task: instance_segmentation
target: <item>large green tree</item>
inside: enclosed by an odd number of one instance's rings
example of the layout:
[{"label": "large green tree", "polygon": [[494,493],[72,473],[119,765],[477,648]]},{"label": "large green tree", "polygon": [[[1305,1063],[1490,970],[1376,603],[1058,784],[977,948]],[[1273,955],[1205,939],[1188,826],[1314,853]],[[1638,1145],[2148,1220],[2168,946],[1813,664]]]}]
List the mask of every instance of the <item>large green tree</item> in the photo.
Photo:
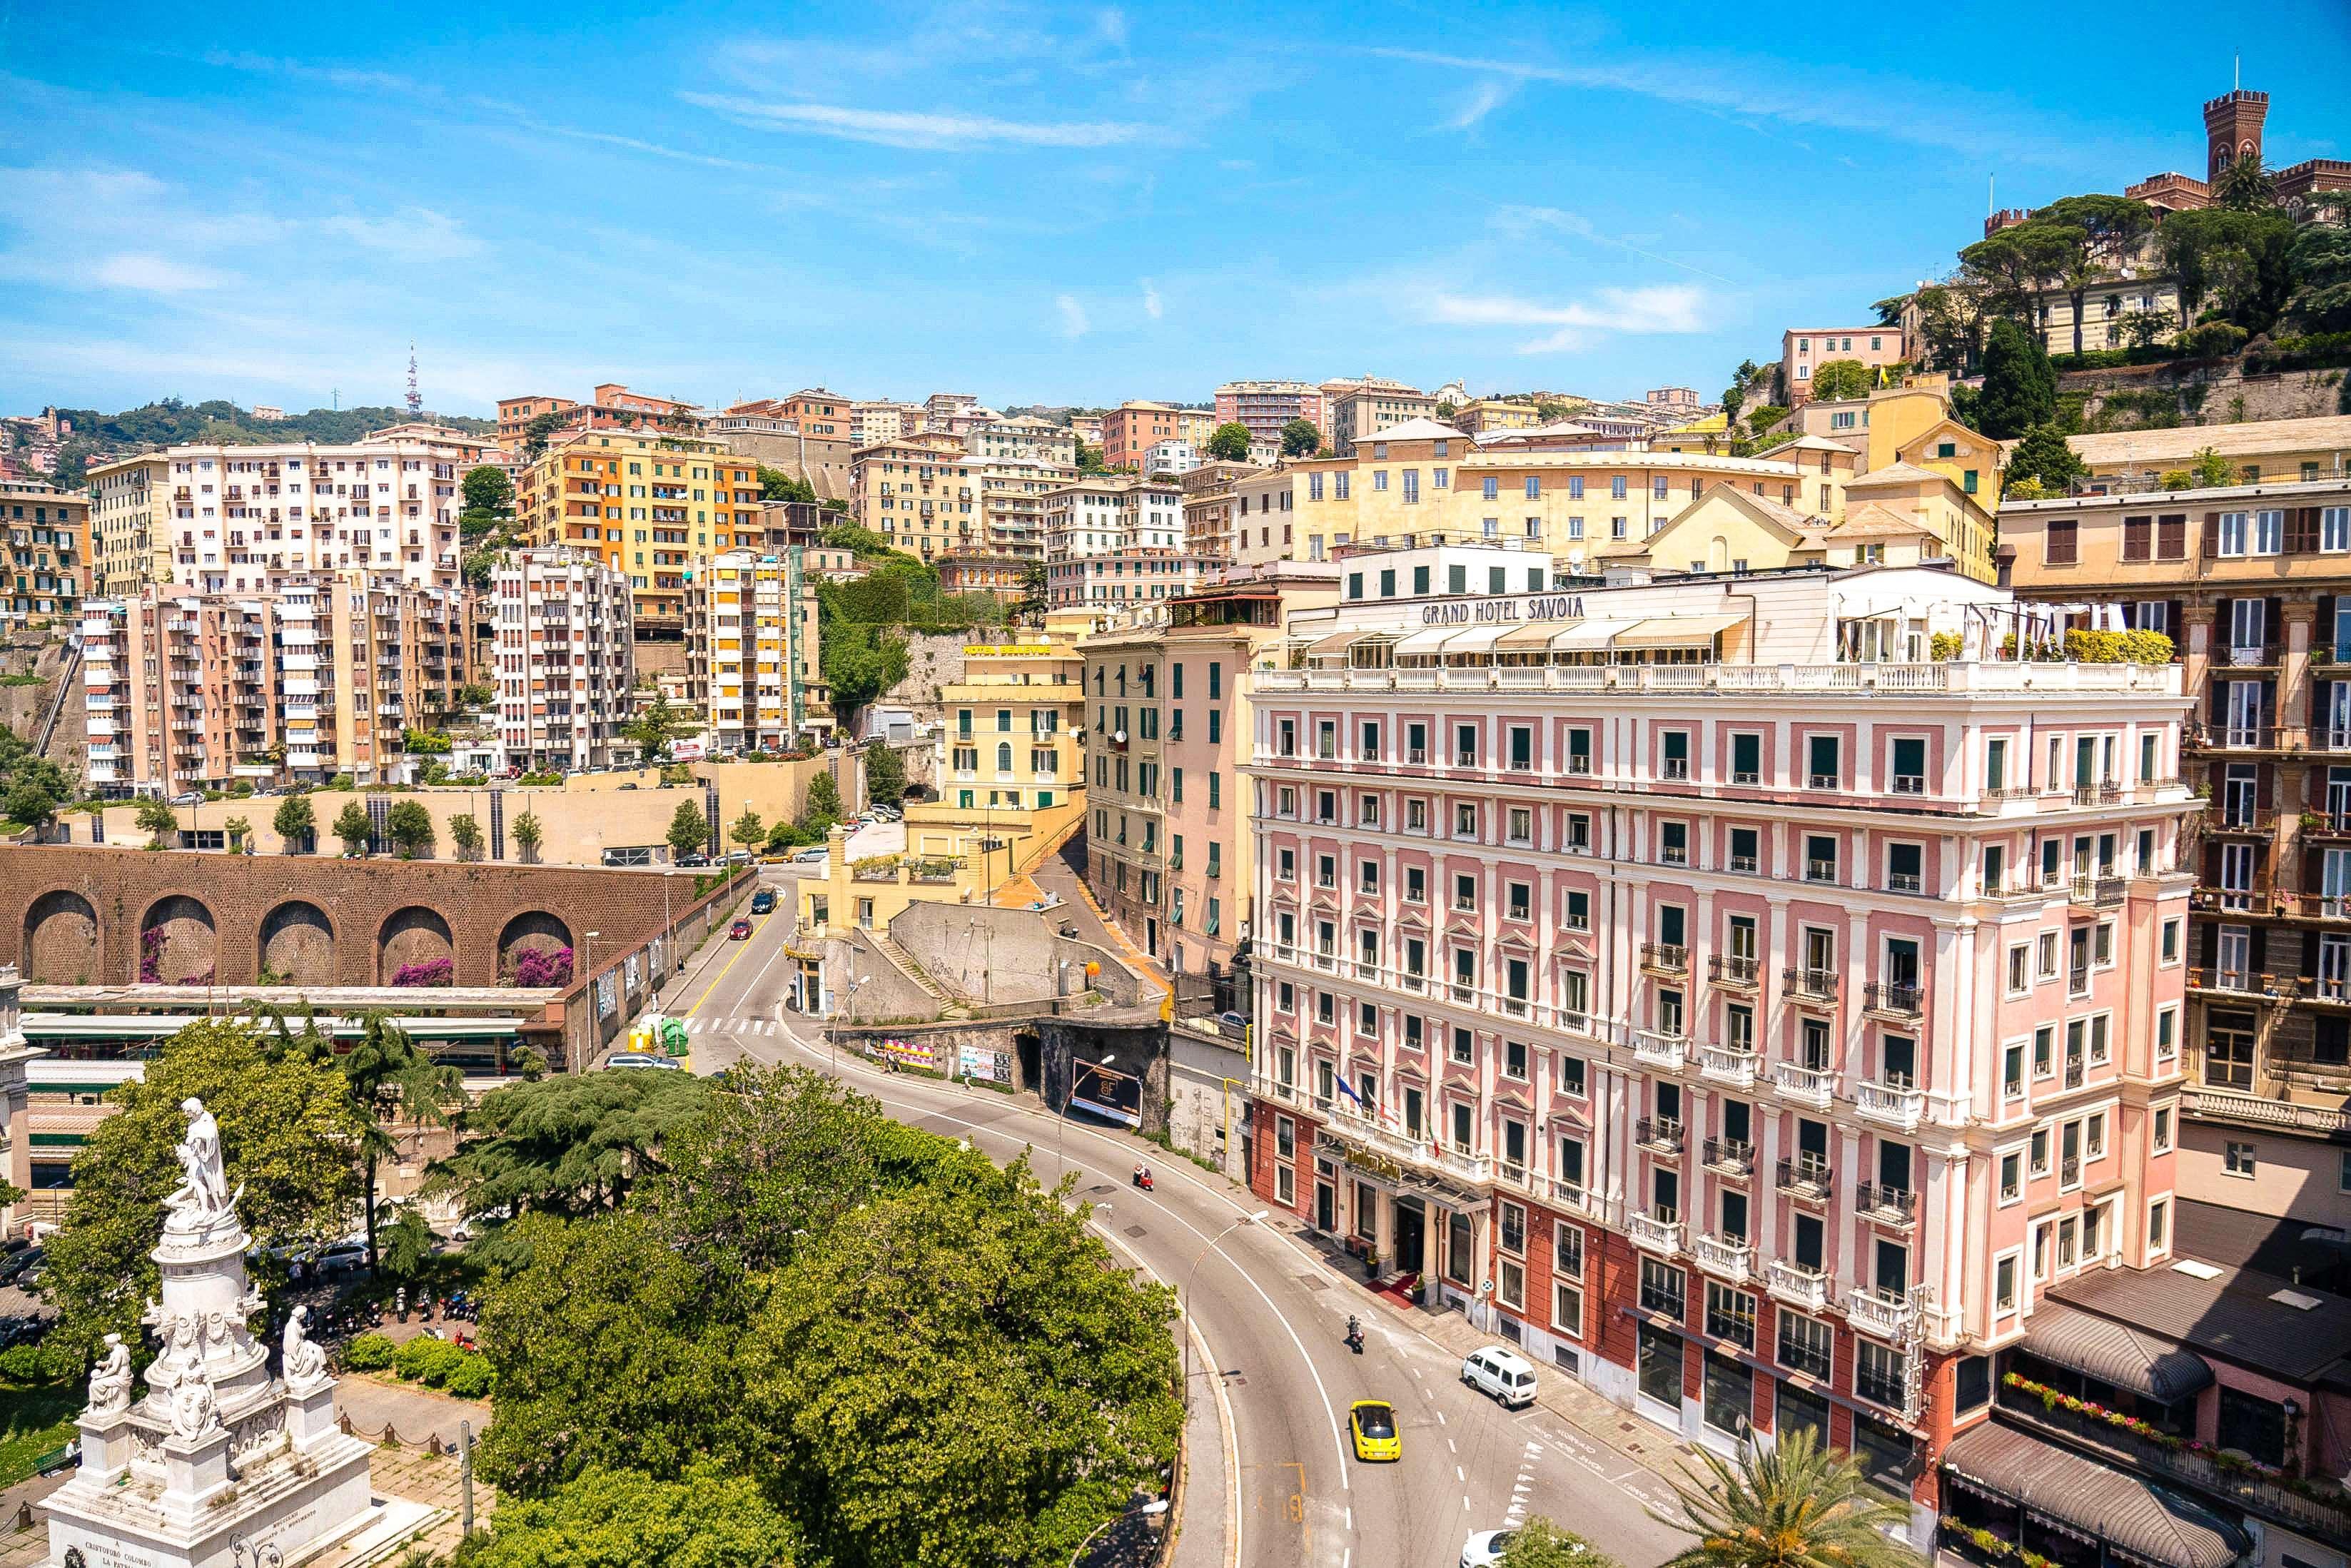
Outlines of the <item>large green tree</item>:
[{"label": "large green tree", "polygon": [[762,464],[756,471],[761,486],[763,499],[770,501],[789,501],[813,503],[818,499],[810,483]]},{"label": "large green tree", "polygon": [[745,850],[755,849],[766,842],[768,830],[758,813],[747,806],[731,826],[729,836],[734,842]]},{"label": "large green tree", "polygon": [[2005,478],[2010,488],[2025,480],[2037,481],[2045,495],[2061,496],[2067,494],[2072,481],[2088,473],[2086,467],[2054,424],[2043,423],[2029,429],[2009,455]]},{"label": "large green tree", "polygon": [[2193,324],[2210,316],[2254,333],[2269,330],[2293,292],[2294,277],[2291,256],[2298,236],[2293,218],[2275,209],[2251,210],[2214,207],[2172,214],[2164,224],[2159,235],[2165,267],[2176,280],[2184,320]]},{"label": "large green tree", "polygon": [[314,848],[317,822],[315,810],[307,793],[288,797],[280,802],[272,818],[272,827],[284,841],[288,853]]},{"label": "large green tree", "polygon": [[1535,1515],[1512,1531],[1501,1556],[1499,1568],[1619,1568],[1614,1560],[1594,1552],[1580,1536],[1560,1528],[1546,1516]]},{"label": "large green tree", "polygon": [[1318,452],[1321,444],[1321,431],[1311,421],[1300,416],[1288,421],[1280,429],[1281,454],[1287,457],[1311,457]]},{"label": "large green tree", "polygon": [[805,791],[798,821],[802,830],[820,835],[847,814],[837,784],[830,771],[820,771],[811,778]]},{"label": "large green tree", "polygon": [[569,1217],[617,1207],[640,1176],[659,1167],[661,1148],[667,1137],[700,1114],[710,1081],[686,1072],[591,1071],[559,1075],[495,1090],[461,1115],[458,1150],[433,1168],[432,1189],[454,1193],[469,1216],[512,1210]]},{"label": "large green tree", "polygon": [[820,647],[821,666],[836,709],[848,712],[869,704],[904,679],[909,668],[908,646],[903,635],[888,627],[838,622],[825,626]]},{"label": "large green tree", "polygon": [[1669,1560],[1665,1568],[1918,1568],[1918,1555],[1886,1532],[1908,1525],[1908,1506],[1872,1490],[1854,1462],[1823,1450],[1809,1431],[1798,1427],[1770,1447],[1751,1444],[1742,1449],[1736,1464],[1699,1449],[1702,1469],[1674,1484],[1677,1503],[1670,1510],[1650,1511],[1659,1521],[1693,1537],[1693,1543]]},{"label": "large green tree", "polygon": [[140,831],[149,834],[151,844],[160,846],[164,843],[167,834],[176,834],[179,827],[178,818],[172,807],[164,800],[152,797],[145,797],[139,801],[134,812],[134,823]]},{"label": "large green tree", "polygon": [[1217,426],[1209,435],[1204,455],[1214,460],[1238,462],[1247,461],[1251,436],[1247,426],[1238,422],[1228,422]]},{"label": "large green tree", "polygon": [[643,1182],[619,1215],[528,1221],[529,1263],[491,1292],[483,1327],[498,1375],[498,1416],[483,1446],[483,1469],[509,1500],[549,1497],[597,1470],[623,1469],[676,1480],[705,1462],[751,1479],[829,1568],[926,1563],[1060,1563],[1171,1463],[1181,1419],[1168,1293],[1119,1270],[1084,1219],[1039,1186],[1023,1161],[1003,1170],[958,1143],[891,1122],[875,1104],[812,1072],[736,1069],[718,1081],[699,1122],[666,1140],[664,1169]]},{"label": "large green tree", "polygon": [[1855,399],[1866,396],[1874,382],[1874,373],[1860,360],[1842,359],[1823,361],[1816,368],[1811,382],[1811,394],[1813,399],[1833,401]]},{"label": "large green tree", "polygon": [[794,1531],[750,1479],[704,1464],[666,1481],[627,1469],[590,1471],[543,1499],[518,1500],[499,1508],[488,1531],[461,1552],[462,1568],[636,1568],[653,1563],[664,1568],[789,1568],[797,1561]]},{"label": "large green tree", "polygon": [[2053,422],[2056,410],[2056,376],[2039,333],[2010,319],[1994,321],[1985,349],[1983,383],[1978,405],[1979,427],[1983,434],[2003,440],[2017,438],[2034,426]]},{"label": "large green tree", "polygon": [[456,1067],[434,1061],[390,1015],[377,1009],[367,1013],[360,1038],[338,1060],[351,1103],[363,1129],[360,1147],[368,1253],[371,1269],[377,1262],[377,1177],[381,1163],[397,1153],[396,1133],[401,1126],[443,1128],[449,1126],[466,1101],[462,1073]]},{"label": "large green tree", "polygon": [[2304,334],[2351,330],[2351,229],[2343,220],[2351,208],[2351,193],[2316,206],[2314,217],[2299,230],[2288,250],[2288,265],[2295,285],[2284,308],[2292,327]]},{"label": "large green tree", "polygon": [[420,800],[403,800],[394,803],[387,813],[386,832],[402,859],[412,859],[422,853],[429,853],[436,838],[436,829],[430,812]]},{"label": "large green tree", "polygon": [[897,806],[904,800],[906,786],[906,772],[904,759],[896,750],[886,743],[878,741],[866,747],[863,757],[867,804]]},{"label": "large green tree", "polygon": [[114,1113],[99,1121],[73,1161],[74,1189],[61,1228],[47,1244],[43,1292],[59,1310],[65,1342],[86,1353],[108,1331],[139,1343],[138,1318],[159,1280],[150,1254],[160,1239],[164,1199],[180,1183],[181,1168],[173,1150],[186,1130],[181,1102],[200,1098],[220,1124],[226,1176],[246,1230],[262,1248],[298,1248],[340,1239],[357,1216],[361,1197],[357,1161],[367,1128],[335,1066],[266,1035],[247,1020],[200,1020],[181,1029],[145,1066],[143,1075],[108,1092]]},{"label": "large green tree", "polygon": [[639,747],[642,759],[649,763],[660,760],[665,756],[672,742],[685,727],[686,717],[668,699],[665,694],[657,690],[653,701],[641,706],[621,733]]},{"label": "large green tree", "polygon": [[673,815],[666,832],[666,840],[674,856],[681,859],[707,850],[710,834],[710,824],[697,803],[690,799],[680,801]]},{"label": "large green tree", "polygon": [[465,510],[503,516],[511,512],[515,498],[514,486],[504,471],[493,465],[485,465],[469,469],[461,484]]},{"label": "large green tree", "polygon": [[371,841],[372,831],[368,811],[360,801],[355,800],[346,802],[333,826],[334,835],[344,844],[346,855],[357,855],[365,852]]}]

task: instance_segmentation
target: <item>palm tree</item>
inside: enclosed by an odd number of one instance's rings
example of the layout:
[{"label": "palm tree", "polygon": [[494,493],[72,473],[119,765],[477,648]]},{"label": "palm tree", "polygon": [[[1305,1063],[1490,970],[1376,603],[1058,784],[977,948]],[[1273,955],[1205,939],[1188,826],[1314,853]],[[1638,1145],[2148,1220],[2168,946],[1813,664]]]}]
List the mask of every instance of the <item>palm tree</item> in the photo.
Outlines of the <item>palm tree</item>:
[{"label": "palm tree", "polygon": [[341,1061],[349,1096],[366,1121],[360,1151],[364,1167],[368,1260],[371,1273],[377,1266],[376,1176],[381,1162],[397,1151],[389,1129],[403,1119],[421,1125],[447,1126],[466,1098],[458,1069],[434,1061],[389,1015],[378,1009],[366,1015],[362,1034]]},{"label": "palm tree", "polygon": [[1884,1532],[1908,1526],[1908,1507],[1872,1493],[1855,1464],[1828,1452],[1805,1429],[1796,1429],[1769,1448],[1750,1442],[1734,1465],[1708,1451],[1698,1453],[1708,1475],[1690,1474],[1689,1484],[1674,1483],[1678,1511],[1649,1511],[1658,1521],[1697,1538],[1665,1568],[1917,1568],[1917,1554]]}]

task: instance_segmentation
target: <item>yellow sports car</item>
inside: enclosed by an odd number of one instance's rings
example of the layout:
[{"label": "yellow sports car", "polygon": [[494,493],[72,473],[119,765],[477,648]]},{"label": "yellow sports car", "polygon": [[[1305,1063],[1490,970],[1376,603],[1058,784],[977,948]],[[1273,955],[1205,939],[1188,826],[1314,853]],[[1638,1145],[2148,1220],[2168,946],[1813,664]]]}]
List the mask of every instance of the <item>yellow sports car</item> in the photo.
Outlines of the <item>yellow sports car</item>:
[{"label": "yellow sports car", "polygon": [[1401,1438],[1392,1406],[1384,1401],[1369,1400],[1354,1402],[1350,1407],[1349,1421],[1355,1456],[1361,1461],[1396,1461],[1401,1458]]}]

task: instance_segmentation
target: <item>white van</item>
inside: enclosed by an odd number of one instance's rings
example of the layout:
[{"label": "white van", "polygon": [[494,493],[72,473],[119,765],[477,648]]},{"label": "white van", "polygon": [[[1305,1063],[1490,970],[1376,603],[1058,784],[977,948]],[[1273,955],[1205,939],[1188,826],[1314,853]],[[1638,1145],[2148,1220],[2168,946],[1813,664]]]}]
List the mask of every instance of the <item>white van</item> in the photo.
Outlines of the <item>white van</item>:
[{"label": "white van", "polygon": [[1519,1354],[1498,1344],[1476,1351],[1463,1361],[1461,1381],[1491,1396],[1506,1407],[1518,1409],[1532,1403],[1536,1396],[1536,1384],[1533,1365]]}]

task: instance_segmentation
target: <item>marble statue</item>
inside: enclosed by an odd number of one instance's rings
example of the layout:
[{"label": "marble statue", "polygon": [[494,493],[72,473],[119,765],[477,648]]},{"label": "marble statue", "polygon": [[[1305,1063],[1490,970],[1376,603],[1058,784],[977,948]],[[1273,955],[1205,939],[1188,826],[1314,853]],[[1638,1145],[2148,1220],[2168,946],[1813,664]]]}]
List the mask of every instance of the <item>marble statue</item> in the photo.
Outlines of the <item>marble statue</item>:
[{"label": "marble statue", "polygon": [[204,1225],[231,1211],[233,1199],[228,1190],[217,1124],[200,1100],[190,1097],[180,1106],[189,1124],[184,1137],[174,1148],[183,1171],[182,1185],[168,1197],[164,1203],[177,1216]]},{"label": "marble statue", "polygon": [[119,1333],[108,1333],[103,1337],[107,1351],[94,1369],[89,1379],[89,1410],[92,1415],[107,1415],[120,1411],[128,1405],[132,1385],[131,1353]]},{"label": "marble statue", "polygon": [[200,1364],[182,1371],[172,1393],[170,1417],[173,1435],[183,1439],[193,1439],[204,1437],[220,1426],[216,1396],[208,1372]]},{"label": "marble statue", "polygon": [[288,1382],[304,1382],[319,1376],[326,1367],[324,1348],[307,1338],[308,1306],[297,1305],[288,1317],[283,1335],[283,1375]]}]

